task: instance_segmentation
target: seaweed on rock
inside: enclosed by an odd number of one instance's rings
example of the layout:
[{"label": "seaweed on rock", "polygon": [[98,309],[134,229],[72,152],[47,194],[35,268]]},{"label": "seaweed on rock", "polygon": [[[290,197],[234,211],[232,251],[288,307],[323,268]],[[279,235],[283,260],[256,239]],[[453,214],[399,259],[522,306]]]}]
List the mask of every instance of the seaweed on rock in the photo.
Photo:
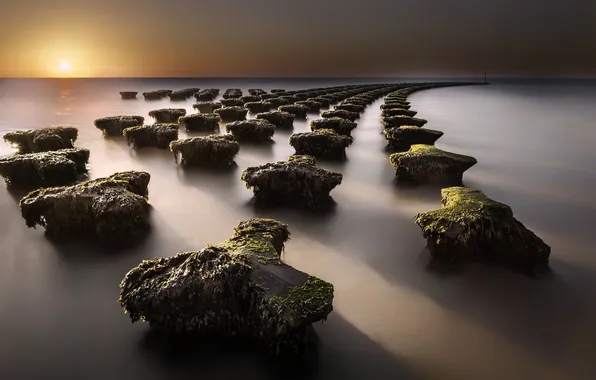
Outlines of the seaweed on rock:
[{"label": "seaweed on rock", "polygon": [[317,158],[330,159],[346,159],[346,153],[345,149],[353,143],[352,137],[338,134],[333,129],[318,129],[312,132],[296,133],[290,136],[289,141],[290,145],[295,149],[297,155],[303,155],[312,156]]},{"label": "seaweed on rock", "polygon": [[248,89],[248,92],[250,95],[259,96],[266,94],[267,94],[267,92],[261,89]]},{"label": "seaweed on rock", "polygon": [[366,107],[366,106],[355,104],[343,103],[343,102],[340,104],[335,106],[334,109],[337,110],[343,110],[352,112],[361,113],[365,111]]},{"label": "seaweed on rock", "polygon": [[221,120],[220,116],[216,113],[197,113],[183,116],[178,119],[179,123],[184,127],[186,131],[193,132],[219,132],[219,123]]},{"label": "seaweed on rock", "polygon": [[275,94],[287,92],[286,91],[285,89],[273,89],[269,91],[274,94]]},{"label": "seaweed on rock", "polygon": [[427,239],[428,247],[433,258],[450,263],[459,263],[465,261],[475,261],[506,266],[532,273],[546,269],[548,265],[551,248],[542,240],[515,218],[512,210],[508,205],[492,200],[479,190],[463,187],[451,187],[442,189],[442,209],[417,214],[416,222],[423,232],[423,236]]},{"label": "seaweed on rock", "polygon": [[321,117],[324,118],[340,118],[348,120],[353,122],[357,120],[359,118],[359,114],[355,112],[352,112],[344,110],[333,110],[331,111],[326,111],[322,113],[321,112]]},{"label": "seaweed on rock", "polygon": [[224,99],[235,98],[240,98],[242,95],[242,90],[237,88],[232,88],[228,89],[224,92],[223,97]]},{"label": "seaweed on rock", "polygon": [[308,112],[314,113],[318,113],[322,107],[322,105],[320,102],[312,100],[303,100],[295,103],[295,105],[302,105],[308,107],[309,111]]},{"label": "seaweed on rock", "polygon": [[443,134],[443,132],[414,126],[403,126],[399,127],[384,128],[383,133],[388,142],[388,146],[393,149],[408,150],[411,145],[416,145],[420,144],[427,145],[433,145]]},{"label": "seaweed on rock", "polygon": [[238,121],[246,119],[246,115],[248,114],[248,109],[238,106],[232,106],[230,107],[225,107],[215,110],[214,113],[218,114],[223,122],[229,122]]},{"label": "seaweed on rock", "polygon": [[262,119],[266,120],[270,122],[279,128],[292,128],[295,117],[292,113],[276,111],[270,111],[272,112],[258,113],[256,116],[257,119]]},{"label": "seaweed on rock", "polygon": [[251,120],[246,120],[233,122],[226,125],[226,130],[234,136],[237,141],[265,142],[270,141],[275,131],[275,125],[268,121],[263,119],[253,119]]},{"label": "seaweed on rock", "polygon": [[247,95],[239,98],[244,104],[251,102],[258,102],[262,100],[260,96],[252,95]]},{"label": "seaweed on rock", "polygon": [[410,109],[396,108],[392,108],[390,109],[383,109],[381,115],[382,117],[403,116],[414,117],[417,113],[417,111],[409,110]]},{"label": "seaweed on rock", "polygon": [[53,127],[21,131],[7,132],[3,137],[4,141],[16,147],[19,153],[33,153],[72,148],[78,136],[78,129],[73,127],[65,126],[55,126]]},{"label": "seaweed on rock", "polygon": [[212,113],[217,109],[222,108],[222,104],[219,102],[207,101],[205,102],[201,102],[193,104],[193,108],[199,112],[202,113]]},{"label": "seaweed on rock", "polygon": [[267,99],[267,102],[271,104],[273,108],[274,107],[278,107],[282,105],[287,105],[291,103],[286,99],[282,99],[284,98],[276,97],[278,98],[273,98]]},{"label": "seaweed on rock", "polygon": [[117,242],[125,242],[147,231],[149,227],[149,205],[146,199],[148,185],[150,178],[149,173],[132,171],[117,173],[109,177],[86,181],[76,185],[67,187],[53,187],[36,190],[30,193],[20,200],[21,213],[28,227],[33,228],[38,225],[46,228],[46,235],[55,238],[60,238],[76,236],[94,236],[102,241]]},{"label": "seaweed on rock", "polygon": [[408,104],[400,103],[386,103],[380,106],[381,110],[399,109],[403,109],[408,110],[412,107]]},{"label": "seaweed on rock", "polygon": [[254,193],[254,200],[256,204],[271,206],[289,206],[313,210],[326,209],[334,204],[329,192],[342,182],[342,174],[317,167],[310,160],[298,159],[290,159],[286,161],[281,161],[245,169],[242,173],[241,179],[246,183],[247,188],[252,188]]},{"label": "seaweed on rock", "polygon": [[431,145],[412,145],[408,151],[395,153],[390,156],[390,162],[396,169],[396,180],[399,182],[410,182],[418,184],[437,184],[448,186],[461,185],[464,172],[476,164],[477,160],[473,157],[458,154],[441,150]]},{"label": "seaweed on rock", "polygon": [[128,145],[132,145],[134,148],[151,147],[162,149],[168,149],[170,142],[178,139],[178,133],[179,125],[174,123],[162,124],[157,124],[140,126],[127,128],[123,130],[123,134],[126,140]]},{"label": "seaweed on rock", "polygon": [[346,119],[335,117],[330,118],[326,118],[322,119],[312,120],[310,124],[311,126],[311,130],[314,131],[322,129],[329,129],[334,130],[337,134],[345,136],[351,136],[351,131],[357,127],[356,123]]},{"label": "seaweed on rock", "polygon": [[259,101],[257,102],[249,102],[244,104],[244,108],[245,106],[250,112],[254,114],[258,113],[262,113],[270,111],[273,106],[272,104],[267,101]]},{"label": "seaweed on rock", "polygon": [[113,116],[101,118],[94,121],[94,125],[99,129],[102,130],[104,136],[122,136],[122,131],[126,128],[143,125],[144,117],[140,116],[132,116],[120,115],[118,116]]},{"label": "seaweed on rock", "polygon": [[315,97],[311,98],[308,98],[307,101],[312,101],[316,102],[320,104],[320,109],[327,109],[329,108],[331,103],[330,99],[323,97]]},{"label": "seaweed on rock", "polygon": [[292,95],[283,95],[278,98],[286,100],[288,103],[286,104],[292,104],[300,100],[301,99],[296,96]]},{"label": "seaweed on rock", "polygon": [[123,91],[118,93],[120,94],[122,99],[136,99],[137,97],[138,92],[128,91]]},{"label": "seaweed on rock", "polygon": [[155,119],[156,123],[177,123],[180,117],[186,115],[186,110],[183,108],[168,108],[164,109],[160,109],[154,110],[149,111],[149,116]]},{"label": "seaweed on rock", "polygon": [[198,101],[213,101],[219,94],[219,89],[216,89],[213,88],[209,89],[205,89],[198,92],[194,95],[195,99]]},{"label": "seaweed on rock", "polygon": [[278,107],[279,112],[286,112],[292,114],[297,118],[303,119],[306,118],[307,114],[309,111],[309,107],[303,105],[295,104],[291,104],[287,105],[283,105]]},{"label": "seaweed on rock", "polygon": [[245,102],[240,99],[236,98],[231,98],[225,99],[225,98],[220,100],[221,104],[225,107],[243,107]]},{"label": "seaweed on rock", "polygon": [[180,163],[185,166],[214,167],[225,167],[234,164],[234,159],[239,150],[239,144],[232,135],[228,134],[220,135],[220,133],[204,137],[195,137],[173,141],[170,145],[170,150],[173,154],[177,163],[180,154]]},{"label": "seaweed on rock", "polygon": [[385,128],[396,127],[405,126],[403,125],[422,127],[427,123],[427,120],[413,117],[405,116],[389,116],[382,118],[382,123]]},{"label": "seaweed on rock", "polygon": [[148,92],[143,92],[143,97],[144,95],[145,100],[159,100],[165,97],[167,95],[159,91],[150,91]]},{"label": "seaweed on rock", "polygon": [[260,94],[261,100],[266,100],[274,98],[278,98],[279,96],[280,95],[272,94]]}]

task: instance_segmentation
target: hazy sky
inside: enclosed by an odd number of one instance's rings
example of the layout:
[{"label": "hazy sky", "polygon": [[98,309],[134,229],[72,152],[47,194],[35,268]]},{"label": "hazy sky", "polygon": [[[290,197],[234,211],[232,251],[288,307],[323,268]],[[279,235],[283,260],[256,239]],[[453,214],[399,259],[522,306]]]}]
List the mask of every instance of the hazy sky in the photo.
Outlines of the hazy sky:
[{"label": "hazy sky", "polygon": [[195,76],[199,77],[270,76],[409,76],[432,75],[482,75],[486,64],[491,75],[596,75],[596,0],[342,0],[0,0],[0,77],[39,76],[55,76],[61,59],[72,63],[72,76]]}]

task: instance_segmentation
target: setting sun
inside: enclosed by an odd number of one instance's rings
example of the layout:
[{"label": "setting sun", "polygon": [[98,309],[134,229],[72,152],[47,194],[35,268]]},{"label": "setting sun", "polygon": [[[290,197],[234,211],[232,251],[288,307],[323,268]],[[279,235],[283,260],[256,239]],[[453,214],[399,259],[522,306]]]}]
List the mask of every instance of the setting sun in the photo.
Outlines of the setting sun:
[{"label": "setting sun", "polygon": [[69,62],[65,61],[61,61],[58,67],[58,70],[63,73],[67,73],[71,71],[72,69],[72,67]]}]

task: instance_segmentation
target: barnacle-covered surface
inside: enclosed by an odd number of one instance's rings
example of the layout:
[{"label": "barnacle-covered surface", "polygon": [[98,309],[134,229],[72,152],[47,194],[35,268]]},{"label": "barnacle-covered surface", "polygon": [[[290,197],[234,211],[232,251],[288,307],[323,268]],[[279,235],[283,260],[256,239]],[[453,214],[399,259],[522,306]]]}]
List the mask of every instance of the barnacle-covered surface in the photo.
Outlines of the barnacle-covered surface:
[{"label": "barnacle-covered surface", "polygon": [[442,209],[417,214],[416,222],[421,228],[428,243],[429,250],[434,258],[447,262],[477,261],[486,263],[503,265],[530,272],[538,271],[547,268],[551,248],[513,216],[512,210],[508,205],[492,200],[479,190],[465,187],[451,187],[442,189]]},{"label": "barnacle-covered surface", "polygon": [[423,144],[424,145],[433,145],[443,134],[443,132],[414,126],[402,126],[400,127],[396,127],[386,128],[383,130],[383,134],[387,140],[389,148],[408,150],[411,145]]},{"label": "barnacle-covered surface", "polygon": [[238,106],[232,106],[230,107],[223,107],[214,111],[214,113],[218,114],[223,122],[229,122],[238,121],[246,119],[246,115],[248,114],[248,109]]},{"label": "barnacle-covered surface", "polygon": [[157,124],[132,127],[124,129],[123,134],[129,146],[133,146],[134,148],[151,147],[162,149],[168,149],[170,142],[178,139],[178,135],[179,125],[174,123],[164,124],[155,123]]},{"label": "barnacle-covered surface", "polygon": [[193,108],[199,112],[202,113],[212,113],[216,109],[222,108],[222,106],[221,102],[205,101],[207,102],[201,102],[193,104]]},{"label": "barnacle-covered surface", "polygon": [[424,126],[427,122],[427,120],[408,116],[390,116],[382,118],[382,123],[385,128],[395,127],[399,127],[405,125],[416,126],[420,127]]},{"label": "barnacle-covered surface", "polygon": [[149,111],[149,116],[155,119],[156,123],[178,123],[179,117],[186,115],[186,110],[183,108],[167,108],[154,110]]},{"label": "barnacle-covered surface", "polygon": [[248,168],[243,171],[241,178],[249,189],[253,189],[255,202],[260,205],[277,206],[282,205],[315,210],[327,208],[332,205],[333,201],[329,194],[331,190],[340,184],[342,180],[342,174],[326,170],[316,166],[308,160],[300,159],[292,159],[285,161],[281,161]]},{"label": "barnacle-covered surface", "polygon": [[318,158],[333,159],[343,159],[347,156],[345,149],[352,144],[353,140],[351,137],[338,134],[333,129],[317,129],[312,132],[298,133],[292,134],[289,139],[289,143],[295,150],[297,155],[306,155]]},{"label": "barnacle-covered surface", "polygon": [[324,129],[330,129],[341,135],[347,136],[351,136],[351,131],[357,127],[357,125],[355,122],[345,119],[337,117],[330,117],[332,118],[327,118],[312,120],[310,124],[313,131]]},{"label": "barnacle-covered surface", "polygon": [[140,116],[135,116],[120,115],[116,116],[113,116],[96,119],[94,122],[94,124],[97,128],[101,130],[104,136],[122,136],[122,131],[126,128],[143,125],[144,121],[144,117]]},{"label": "barnacle-covered surface", "polygon": [[65,126],[55,126],[52,127],[28,130],[8,132],[3,136],[4,141],[17,148],[19,153],[34,153],[72,148],[78,136],[78,129],[73,127]]},{"label": "barnacle-covered surface", "polygon": [[324,118],[340,118],[348,120],[353,122],[357,120],[359,117],[359,113],[343,110],[333,110],[329,111],[326,111],[321,113],[321,117]]},{"label": "barnacle-covered surface", "polygon": [[270,141],[275,131],[275,125],[264,119],[253,119],[251,120],[245,120],[233,122],[226,125],[226,130],[234,136],[237,141],[242,141],[263,142]]},{"label": "barnacle-covered surface", "polygon": [[219,132],[219,123],[221,120],[220,116],[216,113],[198,113],[194,114],[187,115],[180,117],[178,121],[182,127],[184,127],[186,131],[201,132]]},{"label": "barnacle-covered surface", "polygon": [[256,116],[257,119],[262,119],[266,120],[270,122],[279,128],[292,128],[295,117],[292,113],[276,111],[270,111],[272,112],[258,113]]},{"label": "barnacle-covered surface", "polygon": [[80,148],[73,148],[54,151],[20,154],[0,158],[0,174],[9,186],[36,187],[69,185],[77,182],[87,171],[86,166],[88,162],[90,153],[89,150]]},{"label": "barnacle-covered surface", "polygon": [[302,118],[302,119],[306,118],[307,114],[309,111],[309,107],[303,105],[295,104],[290,104],[286,105],[278,106],[278,110],[282,112],[286,112],[292,114],[297,118]]},{"label": "barnacle-covered surface", "polygon": [[115,174],[109,177],[86,181],[73,186],[65,187],[49,187],[33,191],[21,199],[20,204],[21,213],[28,227],[44,226],[47,235],[56,238],[67,238],[77,236],[90,236],[105,241],[115,242],[128,241],[147,231],[149,227],[149,206],[146,198],[148,193],[149,173],[144,172],[129,171]]},{"label": "barnacle-covered surface", "polygon": [[439,184],[447,186],[450,185],[459,185],[462,183],[463,173],[478,162],[474,157],[457,154],[441,150],[432,145],[423,145],[412,145],[408,151],[395,153],[390,156],[390,161],[396,169],[396,180],[406,182]]},{"label": "barnacle-covered surface", "polygon": [[232,165],[235,157],[239,150],[239,145],[231,134],[215,134],[204,137],[196,137],[178,140],[170,143],[170,150],[174,156],[177,163],[180,155],[180,164],[187,166],[212,167],[224,167]]}]

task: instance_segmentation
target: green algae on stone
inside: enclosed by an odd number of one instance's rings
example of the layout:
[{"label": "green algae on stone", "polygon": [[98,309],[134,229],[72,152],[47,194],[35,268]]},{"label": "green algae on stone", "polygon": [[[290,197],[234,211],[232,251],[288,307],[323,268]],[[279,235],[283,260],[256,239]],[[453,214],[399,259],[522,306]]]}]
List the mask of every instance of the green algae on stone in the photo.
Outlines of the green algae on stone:
[{"label": "green algae on stone", "polygon": [[225,107],[243,107],[245,102],[240,99],[236,98],[231,98],[225,99],[225,98],[220,100],[221,104]]},{"label": "green algae on stone", "polygon": [[542,240],[515,218],[509,206],[491,199],[479,190],[463,187],[451,187],[442,189],[442,209],[417,214],[416,222],[423,231],[423,236],[427,239],[429,251],[434,258],[445,262],[454,263],[466,261],[475,261],[506,266],[530,272],[535,272],[547,267],[551,248]]},{"label": "green algae on stone", "polygon": [[156,123],[178,123],[179,118],[186,115],[186,110],[183,108],[166,108],[164,109],[158,109],[149,111],[149,116],[155,119]]},{"label": "green algae on stone", "polygon": [[381,115],[384,119],[386,117],[399,116],[403,116],[414,117],[417,113],[417,111],[407,109],[399,108],[393,108],[389,109],[383,109]]},{"label": "green algae on stone", "polygon": [[34,153],[72,148],[78,136],[78,129],[73,127],[65,126],[55,126],[53,127],[20,131],[7,132],[3,137],[4,141],[17,148],[19,153]]},{"label": "green algae on stone", "polygon": [[341,135],[347,136],[351,136],[351,131],[357,127],[357,125],[355,122],[345,119],[337,117],[330,117],[332,118],[327,118],[312,120],[310,124],[312,130],[314,131],[322,129],[330,129]]},{"label": "green algae on stone", "polygon": [[324,118],[340,118],[348,120],[353,122],[357,120],[360,116],[359,113],[347,111],[345,110],[332,110],[330,111],[326,111],[321,113],[321,117]]},{"label": "green algae on stone", "polygon": [[366,106],[354,104],[346,103],[342,103],[335,106],[334,109],[337,110],[343,110],[352,112],[361,113],[365,111],[366,107]]},{"label": "green algae on stone", "polygon": [[317,129],[312,132],[298,133],[292,134],[289,139],[289,143],[295,150],[297,155],[304,155],[327,159],[346,159],[346,148],[352,144],[353,140],[351,137],[338,134],[333,129]]},{"label": "green algae on stone", "polygon": [[305,155],[296,154],[289,156],[287,160],[290,161],[298,161],[306,163],[313,166],[316,165],[316,158],[312,156],[308,155]]},{"label": "green algae on stone", "polygon": [[170,142],[178,139],[178,135],[179,125],[174,123],[162,124],[157,123],[157,124],[132,127],[124,129],[123,134],[129,146],[131,145],[135,148],[152,147],[163,149],[168,149]]},{"label": "green algae on stone", "polygon": [[126,128],[143,125],[144,117],[140,116],[135,116],[120,115],[116,116],[113,116],[101,118],[94,121],[94,125],[101,130],[104,136],[122,136],[122,131]]},{"label": "green algae on stone", "polygon": [[270,111],[273,106],[270,102],[266,101],[260,101],[256,102],[248,102],[244,104],[244,108],[245,106],[249,111],[250,112],[254,114],[258,113],[262,113]]},{"label": "green algae on stone", "polygon": [[396,127],[386,128],[383,130],[383,134],[387,140],[389,148],[404,150],[408,150],[411,145],[416,145],[420,144],[427,145],[433,145],[443,134],[443,132],[414,126],[402,126],[400,127]]},{"label": "green algae on stone", "polygon": [[122,99],[136,99],[137,97],[138,92],[128,91],[123,91],[118,93],[120,94]]},{"label": "green algae on stone", "polygon": [[286,105],[283,105],[278,107],[279,112],[286,112],[294,115],[296,117],[294,118],[302,119],[306,118],[307,114],[309,111],[309,107],[303,105],[295,104],[290,104]]},{"label": "green algae on stone", "polygon": [[146,260],[128,272],[121,282],[119,302],[133,322],[142,321],[167,332],[189,334],[214,338],[248,338],[276,352],[292,353],[302,351],[308,327],[313,323],[324,320],[333,309],[333,285],[288,266],[281,259],[282,250],[290,235],[287,225],[272,219],[255,218],[239,222],[231,238],[221,244],[208,246],[199,251],[182,252],[171,257]]},{"label": "green algae on stone", "polygon": [[219,123],[221,120],[220,116],[216,113],[199,113],[187,115],[180,117],[178,121],[182,127],[184,127],[186,131],[193,132],[219,132]]},{"label": "green algae on stone", "polygon": [[223,122],[231,122],[236,121],[245,120],[248,113],[248,109],[238,106],[232,106],[228,107],[223,107],[214,111],[214,113],[218,114]]},{"label": "green algae on stone", "polygon": [[248,168],[243,171],[241,178],[249,189],[253,188],[255,204],[271,206],[288,206],[313,210],[329,208],[334,202],[328,193],[342,182],[342,173],[329,171],[318,167],[307,160],[290,159],[286,161],[281,161]]},{"label": "green algae on stone", "polygon": [[226,125],[226,131],[232,134],[237,141],[262,142],[270,142],[275,131],[275,125],[268,121],[263,119],[253,119],[251,120],[245,120],[233,122]]},{"label": "green algae on stone", "polygon": [[295,101],[295,105],[301,105],[305,106],[309,108],[308,112],[317,113],[319,112],[322,107],[322,103],[312,100],[304,100],[296,102]]},{"label": "green algae on stone", "polygon": [[275,111],[270,111],[272,112],[258,113],[256,116],[257,119],[261,119],[269,121],[273,124],[278,128],[292,128],[295,117],[293,114],[285,112]]},{"label": "green algae on stone", "polygon": [[180,163],[185,166],[214,167],[226,167],[234,164],[234,159],[239,150],[239,145],[232,135],[226,134],[223,135],[215,134],[204,137],[196,137],[178,140],[170,143],[170,150],[174,155],[176,162],[178,162],[178,156],[180,155]]},{"label": "green algae on stone", "polygon": [[194,103],[192,107],[196,110],[201,113],[212,113],[217,109],[222,108],[222,104],[220,102],[206,101],[204,102]]},{"label": "green algae on stone", "polygon": [[252,95],[246,95],[239,98],[243,103],[244,104],[251,102],[258,102],[262,100],[260,96]]},{"label": "green algae on stone", "polygon": [[380,106],[381,110],[401,109],[409,110],[412,107],[408,104],[398,103],[387,103]]},{"label": "green algae on stone", "polygon": [[408,116],[390,116],[382,118],[382,123],[385,128],[396,127],[405,126],[403,125],[422,127],[427,123],[427,120]]},{"label": "green algae on stone", "polygon": [[90,153],[88,149],[75,148],[52,151],[33,153],[19,154],[0,158],[0,174],[5,180],[8,186],[33,187],[56,186],[69,185],[77,182],[87,171],[87,165]]},{"label": "green algae on stone", "polygon": [[282,99],[284,98],[276,97],[278,98],[273,98],[267,99],[267,102],[271,104],[272,106],[276,108],[282,105],[287,105],[291,103],[286,99]]},{"label": "green algae on stone", "polygon": [[312,98],[308,98],[307,101],[312,101],[316,102],[320,104],[319,110],[322,109],[327,109],[329,108],[331,103],[330,99],[322,97],[314,97]]},{"label": "green algae on stone", "polygon": [[411,182],[420,184],[427,183],[446,185],[461,185],[464,172],[477,163],[477,160],[473,157],[458,154],[441,150],[432,145],[412,145],[408,151],[395,153],[390,156],[390,161],[396,169],[396,180],[400,182]]},{"label": "green algae on stone", "polygon": [[63,187],[49,187],[33,191],[20,200],[20,209],[28,227],[34,228],[38,225],[44,227],[48,236],[55,238],[69,238],[75,236],[93,236],[103,241],[128,241],[139,234],[147,231],[149,227],[149,207],[146,197],[148,193],[147,189],[150,178],[148,172],[120,172],[109,177],[86,181],[73,186]]}]

